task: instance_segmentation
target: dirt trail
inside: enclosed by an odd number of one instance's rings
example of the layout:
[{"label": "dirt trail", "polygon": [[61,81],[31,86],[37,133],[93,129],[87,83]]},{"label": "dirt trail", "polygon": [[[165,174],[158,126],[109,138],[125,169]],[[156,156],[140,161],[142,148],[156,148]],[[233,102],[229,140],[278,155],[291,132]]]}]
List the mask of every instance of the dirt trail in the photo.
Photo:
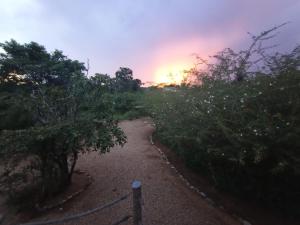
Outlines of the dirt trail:
[{"label": "dirt trail", "polygon": [[[128,142],[123,148],[119,147],[113,148],[110,153],[103,155],[92,153],[81,157],[78,163],[77,169],[88,171],[94,177],[94,182],[86,191],[66,205],[64,209],[54,211],[42,217],[35,219],[38,220],[60,218],[64,216],[84,211],[111,201],[131,191],[130,187],[133,180],[136,179],[142,181],[144,204],[143,213],[144,225],[235,225],[240,224],[240,222],[211,205],[196,193],[187,187],[174,171],[164,161],[154,146],[150,144],[149,137],[153,131],[153,128],[147,119],[139,119],[132,121],[124,121],[120,125],[125,132],[128,138]],[[79,220],[67,223],[76,225],[108,225],[116,221],[131,212],[131,198],[113,207]],[[130,219],[126,224],[133,224]]]}]

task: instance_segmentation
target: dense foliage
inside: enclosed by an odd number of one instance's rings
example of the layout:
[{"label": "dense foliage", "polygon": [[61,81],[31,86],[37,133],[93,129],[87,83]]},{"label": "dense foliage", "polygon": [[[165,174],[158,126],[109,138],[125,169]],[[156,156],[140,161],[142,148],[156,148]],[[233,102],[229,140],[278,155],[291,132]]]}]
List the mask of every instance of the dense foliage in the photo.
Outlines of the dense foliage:
[{"label": "dense foliage", "polygon": [[200,85],[158,89],[149,90],[146,95],[146,101],[156,125],[156,135],[161,141],[169,146],[185,159],[187,165],[207,176],[215,186],[232,192],[249,199],[255,199],[268,205],[277,207],[284,212],[298,214],[299,210],[298,203],[300,199],[299,191],[300,187],[300,85],[300,46],[287,55],[278,54],[263,59],[260,70],[253,72],[250,67],[245,70],[242,77],[236,59],[246,59],[239,55],[227,49],[216,56],[215,64],[210,64],[206,70],[191,70],[200,81]]},{"label": "dense foliage", "polygon": [[95,84],[101,86],[111,93],[115,93],[134,92],[140,90],[141,82],[141,80],[137,79],[133,79],[133,72],[131,69],[124,67],[120,67],[120,69],[115,73],[115,77],[113,78],[106,74],[102,74],[96,73],[92,78],[91,76],[91,81]]},{"label": "dense foliage", "polygon": [[96,85],[101,86],[105,93],[105,97],[108,101],[112,103],[113,107],[113,111],[115,118],[119,120],[128,119],[133,119],[145,114],[141,106],[142,96],[143,91],[141,87],[142,83],[139,79],[133,79],[133,72],[130,68],[121,67],[115,74],[113,78],[105,74],[101,74],[97,73],[90,79],[92,83]]},{"label": "dense foliage", "polygon": [[65,188],[71,181],[72,175],[79,155],[91,151],[96,151],[102,153],[108,152],[110,148],[117,144],[124,145],[126,137],[118,126],[114,116],[116,109],[114,96],[118,93],[125,91],[137,91],[142,83],[138,79],[133,79],[131,70],[127,68],[121,68],[116,74],[116,78],[111,78],[107,75],[97,74],[90,78],[84,76],[85,69],[84,64],[66,57],[62,52],[57,50],[49,54],[44,47],[34,42],[26,44],[20,44],[12,40],[1,44],[4,51],[0,56],[0,143],[1,189],[14,198],[21,198],[27,195],[28,198],[35,197],[30,203],[35,203]]}]

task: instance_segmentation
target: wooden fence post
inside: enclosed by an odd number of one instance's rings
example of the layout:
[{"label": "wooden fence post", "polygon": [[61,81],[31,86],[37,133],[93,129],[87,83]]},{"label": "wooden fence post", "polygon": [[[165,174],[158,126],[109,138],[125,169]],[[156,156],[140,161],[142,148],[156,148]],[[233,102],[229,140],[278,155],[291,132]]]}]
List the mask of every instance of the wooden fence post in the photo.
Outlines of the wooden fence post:
[{"label": "wooden fence post", "polygon": [[142,200],[141,183],[141,182],[136,180],[132,183],[133,199],[133,225],[142,225],[142,204],[141,206]]}]

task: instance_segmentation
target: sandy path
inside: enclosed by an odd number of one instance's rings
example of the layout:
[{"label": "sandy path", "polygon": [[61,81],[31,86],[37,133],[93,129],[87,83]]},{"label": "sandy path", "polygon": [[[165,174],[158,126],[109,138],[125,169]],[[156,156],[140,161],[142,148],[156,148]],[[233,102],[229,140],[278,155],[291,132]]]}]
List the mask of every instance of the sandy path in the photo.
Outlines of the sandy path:
[{"label": "sandy path", "polygon": [[[143,213],[144,225],[234,225],[240,223],[228,215],[209,204],[197,194],[191,190],[182,182],[171,168],[161,158],[160,153],[149,143],[149,136],[153,131],[153,127],[144,119],[138,119],[138,120],[122,122],[120,125],[125,132],[128,138],[128,142],[123,148],[115,147],[109,154],[101,155],[94,153],[81,157],[78,163],[77,168],[81,170],[87,170],[94,177],[94,183],[81,195],[73,200],[61,211],[56,211],[35,220],[60,218],[65,215],[73,214],[104,204],[129,192],[131,183],[135,179],[142,181],[143,189],[144,206]],[[118,205],[111,208],[76,221],[67,223],[77,225],[108,225],[116,221],[131,212],[131,198],[126,200]],[[133,224],[131,220],[122,224]]]}]

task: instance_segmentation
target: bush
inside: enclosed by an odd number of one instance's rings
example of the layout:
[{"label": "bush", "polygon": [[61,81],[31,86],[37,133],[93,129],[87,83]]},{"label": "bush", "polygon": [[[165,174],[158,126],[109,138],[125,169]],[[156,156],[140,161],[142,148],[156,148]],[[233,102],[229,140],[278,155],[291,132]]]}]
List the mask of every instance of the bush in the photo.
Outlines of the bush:
[{"label": "bush", "polygon": [[[297,204],[300,200],[300,156],[299,152],[300,146],[300,91],[299,48],[286,60],[286,56],[275,59],[280,63],[273,67],[270,73],[258,73],[241,81],[231,80],[212,77],[210,72],[207,76],[201,77],[201,86],[181,87],[171,91],[167,91],[163,89],[149,91],[145,99],[149,110],[156,124],[156,135],[161,141],[169,146],[185,159],[187,165],[205,175],[212,181],[214,185],[220,188],[250,199],[254,199],[292,214],[300,213]],[[287,65],[294,65],[288,69]]]},{"label": "bush", "polygon": [[133,119],[146,115],[144,107],[142,102],[144,93],[141,91],[137,91],[139,92],[132,92],[116,93],[111,96],[114,106],[114,113],[116,118],[120,120]]}]

